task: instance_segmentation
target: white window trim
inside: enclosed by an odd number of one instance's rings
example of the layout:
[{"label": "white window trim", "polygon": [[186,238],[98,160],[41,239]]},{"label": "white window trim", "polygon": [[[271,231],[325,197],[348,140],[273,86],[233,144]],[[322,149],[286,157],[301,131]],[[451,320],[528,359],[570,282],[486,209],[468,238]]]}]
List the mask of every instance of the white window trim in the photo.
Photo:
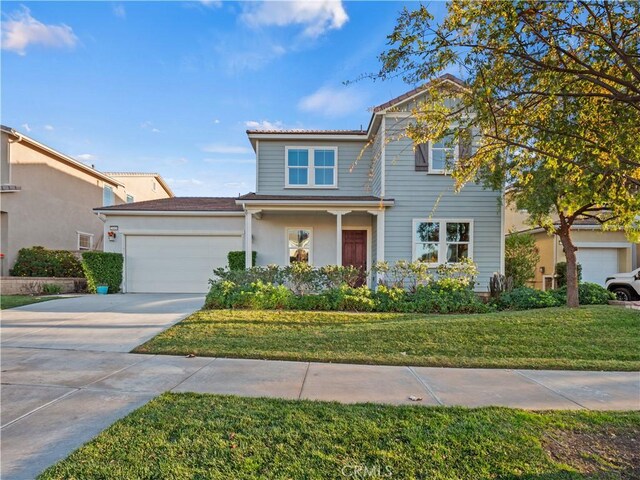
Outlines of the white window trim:
[{"label": "white window trim", "polygon": [[313,267],[314,238],[314,234],[313,227],[307,227],[302,226],[298,227],[285,227],[285,265],[290,266],[289,247],[288,243],[289,239],[289,232],[293,230],[307,230],[310,232],[309,253],[309,260],[308,264]]},{"label": "white window trim", "polygon": [[[428,141],[428,169],[427,174],[433,174],[446,175],[451,173],[453,169],[433,169],[433,156],[432,152],[433,146],[434,141]],[[453,160],[454,164],[458,162],[459,156],[459,144],[456,140],[452,147],[446,147],[449,148],[453,148]],[[438,151],[442,149],[442,147],[438,147]]]},{"label": "white window trim", "polygon": [[[338,147],[330,146],[285,146],[285,156],[284,160],[285,164],[285,188],[318,189],[336,189],[338,186]],[[334,151],[334,172],[333,183],[330,185],[315,185],[315,166],[314,164],[315,150],[330,150]],[[289,150],[308,150],[308,167],[307,184],[303,185],[291,184],[289,182],[289,173],[288,156]],[[300,167],[291,167],[295,169]]]},{"label": "white window trim", "polygon": [[[92,250],[93,248],[93,242],[94,234],[88,233],[86,232],[76,231],[77,235],[77,250]],[[89,241],[89,248],[81,248],[80,243],[80,237],[83,235],[88,236],[90,240]]]},{"label": "white window trim", "polygon": [[446,223],[469,223],[470,228],[468,256],[469,260],[473,260],[474,226],[474,220],[466,218],[414,218],[412,222],[412,260],[417,262],[416,249],[416,243],[426,243],[416,241],[416,234],[417,224],[427,222],[440,224],[440,231],[441,233],[439,241],[438,258],[438,262],[434,263],[428,263],[428,267],[436,267],[447,262],[442,261],[446,256],[447,245],[446,236]]},{"label": "white window trim", "polygon": [[[126,194],[126,203],[135,203],[135,199],[134,195],[130,194]],[[129,197],[131,197],[132,202],[129,202]]]}]

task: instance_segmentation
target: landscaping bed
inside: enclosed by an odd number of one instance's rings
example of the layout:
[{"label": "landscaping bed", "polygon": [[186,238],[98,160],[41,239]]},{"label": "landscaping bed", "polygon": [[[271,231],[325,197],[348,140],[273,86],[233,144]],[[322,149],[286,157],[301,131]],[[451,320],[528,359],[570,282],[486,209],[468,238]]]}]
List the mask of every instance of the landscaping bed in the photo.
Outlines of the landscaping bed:
[{"label": "landscaping bed", "polygon": [[275,400],[194,394],[164,394],[116,423],[63,461],[46,470],[39,479],[166,478],[255,479],[270,478],[431,478],[435,479],[526,478],[637,478],[640,461],[637,445],[640,428],[640,412],[531,412],[501,408],[472,409],[410,406],[398,407],[368,404],[350,405],[320,402]]},{"label": "landscaping bed", "polygon": [[139,353],[247,358],[349,363],[430,366],[604,370],[640,371],[640,315],[637,311],[611,306],[588,306],[573,310],[561,307],[521,311],[510,311],[471,315],[435,315],[413,314],[238,310],[204,310],[197,312],[134,350]]}]

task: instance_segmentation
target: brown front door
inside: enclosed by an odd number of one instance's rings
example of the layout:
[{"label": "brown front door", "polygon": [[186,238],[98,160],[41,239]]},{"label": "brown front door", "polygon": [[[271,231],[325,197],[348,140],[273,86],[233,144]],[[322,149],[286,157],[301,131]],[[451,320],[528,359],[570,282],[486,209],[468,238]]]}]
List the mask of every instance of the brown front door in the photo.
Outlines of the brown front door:
[{"label": "brown front door", "polygon": [[365,284],[366,280],[367,258],[367,230],[343,230],[342,235],[342,266],[353,266],[360,269],[363,273],[359,285]]}]

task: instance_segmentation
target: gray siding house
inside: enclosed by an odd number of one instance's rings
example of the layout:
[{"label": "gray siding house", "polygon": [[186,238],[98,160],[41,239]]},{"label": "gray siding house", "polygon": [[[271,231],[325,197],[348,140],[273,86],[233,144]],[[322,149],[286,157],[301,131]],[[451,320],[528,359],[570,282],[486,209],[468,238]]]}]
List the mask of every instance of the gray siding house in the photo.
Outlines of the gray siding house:
[{"label": "gray siding house", "polygon": [[[456,158],[463,149],[443,142],[415,146],[403,133],[408,122],[412,122],[411,109],[425,92],[418,88],[375,108],[367,130],[276,130],[248,130],[247,134],[256,155],[256,191],[236,198],[200,199],[170,199],[96,209],[105,219],[105,230],[119,232],[114,241],[105,244],[105,250],[122,252],[125,256],[124,291],[206,291],[212,268],[225,265],[228,250],[245,250],[247,267],[251,266],[251,251],[257,251],[257,265],[307,263],[314,266],[351,265],[369,269],[378,261],[420,260],[435,268],[439,264],[456,262],[463,258],[472,259],[479,267],[477,291],[486,291],[489,277],[495,272],[503,272],[504,247],[502,193],[471,183],[455,194],[453,180],[446,170],[445,158]],[[454,77],[445,76],[442,81],[461,82]],[[160,271],[172,271],[170,279],[160,275]]]}]

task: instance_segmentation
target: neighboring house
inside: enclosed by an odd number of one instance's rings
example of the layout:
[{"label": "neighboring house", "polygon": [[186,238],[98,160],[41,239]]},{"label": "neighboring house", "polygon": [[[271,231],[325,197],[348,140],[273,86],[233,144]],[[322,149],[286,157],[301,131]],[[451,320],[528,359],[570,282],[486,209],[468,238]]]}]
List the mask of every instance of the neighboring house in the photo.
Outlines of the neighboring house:
[{"label": "neighboring house", "polygon": [[[38,245],[53,249],[78,250],[103,249],[104,222],[91,210],[96,205],[116,205],[126,202],[130,181],[124,177],[120,180],[107,175],[8,127],[1,126],[1,141],[0,145],[1,169],[0,200],[1,220],[0,250],[4,256],[2,260],[2,275],[7,275],[15,260],[19,249]],[[155,198],[156,192],[146,192],[135,185],[134,191],[140,200]],[[173,195],[162,187],[164,197]]]},{"label": "neighboring house", "polygon": [[[640,249],[638,244],[630,243],[622,231],[602,231],[601,227],[595,220],[582,220],[575,223],[572,229],[572,239],[577,248],[577,261],[582,267],[582,281],[596,283],[604,286],[607,277],[617,272],[628,272],[640,266]],[[541,260],[536,265],[535,277],[531,284],[534,288],[545,290],[555,288],[555,265],[559,262],[565,262],[564,250],[558,236],[550,236],[543,228],[535,228],[527,223],[528,215],[526,211],[517,210],[512,205],[508,205],[505,211],[505,234],[516,232],[528,232],[534,236]]]},{"label": "neighboring house", "polygon": [[[375,108],[367,130],[343,131],[334,130],[282,131],[249,130],[247,134],[256,154],[256,191],[236,198],[176,198],[95,209],[106,217],[105,230],[115,232],[115,238],[105,244],[105,250],[123,253],[125,257],[124,290],[130,292],[205,292],[214,267],[226,266],[226,254],[231,250],[245,250],[248,267],[251,258],[248,252],[256,250],[258,265],[304,262],[316,266],[335,264],[371,268],[377,261],[422,260],[433,266],[469,257],[479,266],[478,291],[486,291],[489,277],[495,272],[503,272],[503,211],[500,205],[501,192],[486,190],[475,184],[468,185],[457,195],[453,190],[454,182],[445,169],[444,157],[467,154],[469,146],[449,148],[442,142],[416,147],[402,133],[411,118],[411,107],[425,95],[421,87]],[[459,80],[447,75],[444,80],[460,86]]]},{"label": "neighboring house", "polygon": [[125,185],[125,196],[122,200],[126,203],[132,203],[137,201],[152,200],[174,197],[173,193],[160,174],[156,173],[126,172],[102,172]]}]

